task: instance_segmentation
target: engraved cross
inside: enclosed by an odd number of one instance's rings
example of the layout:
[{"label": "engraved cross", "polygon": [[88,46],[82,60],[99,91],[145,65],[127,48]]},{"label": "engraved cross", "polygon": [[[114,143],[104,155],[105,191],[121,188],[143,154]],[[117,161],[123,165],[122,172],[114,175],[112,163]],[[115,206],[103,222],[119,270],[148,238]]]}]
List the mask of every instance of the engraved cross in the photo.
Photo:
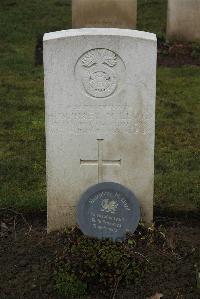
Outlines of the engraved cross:
[{"label": "engraved cross", "polygon": [[103,139],[97,139],[98,145],[98,160],[84,160],[80,159],[80,163],[81,165],[90,166],[98,166],[98,182],[102,182],[103,180],[103,166],[107,165],[114,166],[121,166],[121,159],[117,160],[104,160],[103,157]]}]

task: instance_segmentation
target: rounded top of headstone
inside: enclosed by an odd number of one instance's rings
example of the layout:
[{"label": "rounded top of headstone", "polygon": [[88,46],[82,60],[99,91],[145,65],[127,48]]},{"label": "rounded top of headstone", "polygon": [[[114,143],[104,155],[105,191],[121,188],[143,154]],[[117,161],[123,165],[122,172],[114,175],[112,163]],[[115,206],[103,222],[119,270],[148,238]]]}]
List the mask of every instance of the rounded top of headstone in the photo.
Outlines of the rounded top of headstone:
[{"label": "rounded top of headstone", "polygon": [[111,239],[114,241],[123,241],[127,232],[134,232],[138,225],[140,218],[140,206],[138,201],[135,196],[130,190],[123,186],[117,183],[109,182],[104,182],[91,187],[82,195],[78,205],[78,224],[82,232],[86,235],[91,237],[95,237],[99,239]]}]

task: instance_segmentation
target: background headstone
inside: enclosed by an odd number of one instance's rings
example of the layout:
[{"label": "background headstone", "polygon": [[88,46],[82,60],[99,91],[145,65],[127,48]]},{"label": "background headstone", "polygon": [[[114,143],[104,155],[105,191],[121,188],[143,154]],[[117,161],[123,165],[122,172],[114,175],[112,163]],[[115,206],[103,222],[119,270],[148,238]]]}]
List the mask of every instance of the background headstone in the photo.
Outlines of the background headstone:
[{"label": "background headstone", "polygon": [[76,224],[76,213],[77,203],[82,193],[91,186],[103,182],[114,182],[122,184],[133,192],[140,203],[142,210],[142,217],[146,223],[151,223],[153,215],[154,144],[155,128],[156,63],[157,47],[156,38],[154,34],[131,30],[117,29],[92,29],[68,30],[45,34],[44,39],[45,102],[46,112],[47,180],[48,214],[48,227],[49,231]]},{"label": "background headstone", "polygon": [[103,28],[107,27],[114,28],[127,28],[134,29],[136,28],[137,14],[137,0],[72,0],[72,28],[93,27],[99,27]]},{"label": "background headstone", "polygon": [[167,25],[167,38],[170,40],[191,41],[200,40],[200,0],[168,0],[168,4]]},{"label": "background headstone", "polygon": [[91,237],[95,237],[101,239],[106,239],[108,238],[114,241],[123,241],[125,237],[127,232],[134,232],[139,224],[140,216],[140,208],[139,203],[134,194],[129,190],[123,186],[119,184],[111,182],[101,183],[91,187],[83,194],[78,205],[78,215],[77,220],[80,228],[84,234]]}]

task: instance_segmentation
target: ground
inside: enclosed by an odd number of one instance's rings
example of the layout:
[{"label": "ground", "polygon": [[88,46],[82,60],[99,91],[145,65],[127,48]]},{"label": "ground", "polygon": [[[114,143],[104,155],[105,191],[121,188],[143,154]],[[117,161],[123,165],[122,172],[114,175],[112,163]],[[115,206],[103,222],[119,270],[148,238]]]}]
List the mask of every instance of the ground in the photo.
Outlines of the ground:
[{"label": "ground", "polygon": [[[51,274],[52,260],[60,239],[57,234],[46,236],[45,136],[44,129],[44,106],[43,83],[42,50],[41,38],[44,32],[71,28],[71,11],[70,1],[66,0],[33,1],[27,0],[1,0],[0,7],[0,103],[1,107],[0,114],[0,218],[1,227],[0,242],[0,267],[2,272],[0,286],[0,298],[59,298],[54,294]],[[200,88],[199,84],[200,76],[200,43],[169,43],[165,38],[166,14],[166,0],[138,0],[138,29],[157,33],[158,39],[158,61],[157,84],[156,123],[155,171],[155,189],[154,204],[157,217],[164,217],[166,228],[169,234],[173,233],[183,245],[177,248],[177,254],[181,256],[181,250],[185,251],[189,259],[174,260],[174,267],[170,273],[171,267],[170,257],[166,257],[166,261],[161,263],[164,272],[159,265],[159,274],[146,279],[144,283],[144,288],[136,294],[135,290],[120,292],[119,298],[145,298],[157,291],[163,292],[167,298],[198,298],[195,288],[195,271],[192,250],[198,247],[197,238],[199,231],[198,217],[200,208],[199,185],[199,112]],[[174,219],[169,222],[167,216]]]},{"label": "ground", "polygon": [[[36,215],[22,215],[12,211],[1,211],[0,215],[3,226],[1,230],[0,241],[0,264],[1,268],[0,285],[0,298],[10,299],[25,298],[27,299],[36,298],[60,299],[55,290],[55,286],[54,267],[55,259],[59,252],[63,250],[65,242],[63,233],[53,233],[47,236],[46,231],[46,216],[44,212]],[[141,286],[136,288],[132,287],[126,290],[122,289],[119,284],[115,299],[144,299],[158,292],[163,294],[165,299],[195,299],[199,298],[200,294],[197,289],[196,272],[195,264],[199,263],[199,241],[200,229],[198,221],[184,220],[156,217],[157,226],[161,225],[165,227],[165,235],[167,246],[163,247],[160,243],[149,245],[145,254],[149,260],[150,264],[141,282]],[[100,299],[101,297],[94,288],[95,293],[90,297],[83,297],[86,299]],[[144,249],[141,245],[136,251],[144,253]]]}]

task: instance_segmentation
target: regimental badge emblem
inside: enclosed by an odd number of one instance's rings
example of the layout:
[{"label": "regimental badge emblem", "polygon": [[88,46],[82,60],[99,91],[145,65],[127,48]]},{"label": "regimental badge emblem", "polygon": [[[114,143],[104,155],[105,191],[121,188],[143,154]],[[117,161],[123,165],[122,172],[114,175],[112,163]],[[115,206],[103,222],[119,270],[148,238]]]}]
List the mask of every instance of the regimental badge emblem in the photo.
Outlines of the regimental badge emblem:
[{"label": "regimental badge emblem", "polygon": [[118,205],[114,200],[106,199],[105,198],[102,202],[101,207],[102,205],[102,207],[101,211],[103,212],[112,213],[112,214],[116,213],[116,212]]},{"label": "regimental badge emblem", "polygon": [[75,72],[77,77],[81,82],[82,86],[88,95],[97,98],[105,98],[110,96],[114,94],[119,87],[121,82],[124,78],[125,68],[124,63],[118,55],[112,51],[107,49],[92,49],[81,56],[77,63]]},{"label": "regimental badge emblem", "polygon": [[117,64],[117,59],[116,54],[106,49],[95,49],[97,50],[92,50],[86,53],[82,60],[83,67],[87,69],[83,82],[85,88],[90,95],[97,97],[106,97],[110,95],[115,91],[117,84],[117,80],[115,72],[112,68]]}]

